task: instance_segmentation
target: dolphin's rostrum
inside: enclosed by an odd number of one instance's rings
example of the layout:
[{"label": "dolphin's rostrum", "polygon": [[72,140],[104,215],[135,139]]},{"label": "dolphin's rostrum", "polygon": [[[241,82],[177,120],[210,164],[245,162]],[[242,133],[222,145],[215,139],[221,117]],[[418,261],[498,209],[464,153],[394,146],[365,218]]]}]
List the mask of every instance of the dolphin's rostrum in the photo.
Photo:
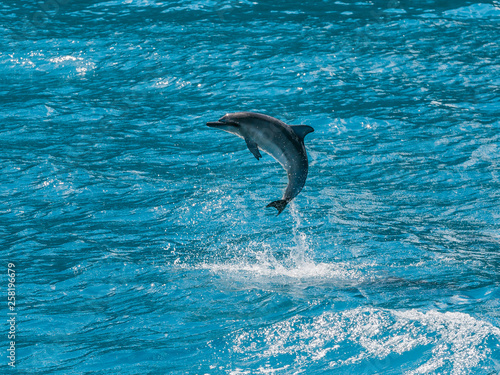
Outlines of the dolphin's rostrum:
[{"label": "dolphin's rostrum", "polygon": [[304,143],[304,137],[315,129],[307,125],[288,125],[277,119],[263,114],[248,112],[238,112],[225,115],[216,122],[207,122],[208,126],[220,129],[236,135],[244,139],[251,153],[259,160],[262,156],[259,149],[270,155],[280,163],[287,172],[288,178],[288,184],[281,200],[272,202],[266,207],[275,207],[278,211],[278,215],[282,212],[288,203],[299,194],[305,183],[308,172],[308,161]]}]

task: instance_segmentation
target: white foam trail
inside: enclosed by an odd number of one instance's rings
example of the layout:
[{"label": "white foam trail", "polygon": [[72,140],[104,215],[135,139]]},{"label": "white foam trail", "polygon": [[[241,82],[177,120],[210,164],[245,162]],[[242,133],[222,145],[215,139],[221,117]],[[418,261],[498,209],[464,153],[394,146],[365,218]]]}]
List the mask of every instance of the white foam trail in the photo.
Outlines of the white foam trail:
[{"label": "white foam trail", "polygon": [[311,256],[309,247],[307,243],[307,237],[304,232],[299,231],[301,224],[299,213],[294,201],[292,201],[290,205],[290,211],[293,219],[295,223],[293,227],[293,240],[297,246],[291,249],[290,258],[294,260],[297,264],[311,263]]}]

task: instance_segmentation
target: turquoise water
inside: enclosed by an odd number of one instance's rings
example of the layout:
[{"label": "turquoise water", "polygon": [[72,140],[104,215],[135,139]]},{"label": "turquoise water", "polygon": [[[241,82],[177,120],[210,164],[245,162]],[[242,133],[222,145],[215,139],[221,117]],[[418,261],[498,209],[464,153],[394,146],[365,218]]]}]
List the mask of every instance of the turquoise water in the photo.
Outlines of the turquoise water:
[{"label": "turquoise water", "polygon": [[[8,367],[7,322],[1,333],[1,373],[46,374],[500,374],[500,2],[443,1],[398,2],[390,1],[335,2],[183,1],[104,1],[48,0],[44,2],[6,1],[0,2],[0,34],[0,216],[2,283],[2,320],[7,321],[7,264],[16,264],[16,369]],[[303,190],[279,217],[267,204],[280,198],[287,182],[284,170],[267,154],[257,162],[242,140],[204,125],[236,110],[262,112],[292,124],[308,124],[316,129],[306,139],[310,174]]]}]

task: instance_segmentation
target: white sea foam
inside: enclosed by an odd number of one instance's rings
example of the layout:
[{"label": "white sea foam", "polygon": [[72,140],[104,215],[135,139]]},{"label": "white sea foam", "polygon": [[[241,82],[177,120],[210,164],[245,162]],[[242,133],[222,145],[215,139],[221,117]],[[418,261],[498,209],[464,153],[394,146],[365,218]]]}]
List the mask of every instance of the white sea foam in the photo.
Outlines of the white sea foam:
[{"label": "white sea foam", "polygon": [[282,355],[292,358],[294,369],[305,368],[322,359],[333,371],[354,365],[362,368],[371,373],[383,373],[385,369],[398,367],[405,363],[414,363],[413,369],[406,367],[405,374],[412,375],[434,373],[448,373],[458,375],[470,374],[479,368],[495,368],[495,361],[488,362],[492,355],[491,344],[496,342],[497,348],[500,342],[500,329],[487,322],[479,320],[465,313],[429,311],[377,309],[369,307],[360,307],[352,310],[337,312],[326,312],[314,318],[309,318],[297,316],[261,329],[239,333],[232,339],[232,351],[245,356],[247,353],[264,360]]},{"label": "white sea foam", "polygon": [[344,263],[338,263],[334,264],[317,262],[310,260],[301,260],[297,263],[297,259],[290,258],[285,260],[277,260],[271,253],[265,252],[255,252],[256,260],[239,259],[223,263],[203,263],[200,268],[209,270],[215,273],[235,277],[239,276],[244,277],[257,277],[280,278],[309,279],[316,278],[324,281],[330,279],[347,280],[360,280],[362,275],[356,270],[350,270],[348,265]]}]

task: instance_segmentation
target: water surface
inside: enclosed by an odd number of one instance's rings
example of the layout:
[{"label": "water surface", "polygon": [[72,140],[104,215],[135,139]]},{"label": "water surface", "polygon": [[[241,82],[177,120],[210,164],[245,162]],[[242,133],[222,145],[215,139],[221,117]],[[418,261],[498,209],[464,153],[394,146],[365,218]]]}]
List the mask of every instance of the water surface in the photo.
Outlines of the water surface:
[{"label": "water surface", "polygon": [[[137,374],[500,374],[500,121],[500,6],[498,2],[449,1],[395,2],[378,1],[340,2],[176,1],[57,1],[41,3],[1,2],[0,89],[0,213],[3,267],[15,262],[18,311],[16,369],[22,374]],[[227,113],[244,110],[268,114],[291,124],[308,124],[316,130],[305,138],[311,167],[305,189],[279,217],[265,205],[281,197],[287,175],[269,155],[255,161],[242,140],[204,125]],[[4,349],[1,367],[9,370]],[[1,336],[6,350],[7,328]]]}]

